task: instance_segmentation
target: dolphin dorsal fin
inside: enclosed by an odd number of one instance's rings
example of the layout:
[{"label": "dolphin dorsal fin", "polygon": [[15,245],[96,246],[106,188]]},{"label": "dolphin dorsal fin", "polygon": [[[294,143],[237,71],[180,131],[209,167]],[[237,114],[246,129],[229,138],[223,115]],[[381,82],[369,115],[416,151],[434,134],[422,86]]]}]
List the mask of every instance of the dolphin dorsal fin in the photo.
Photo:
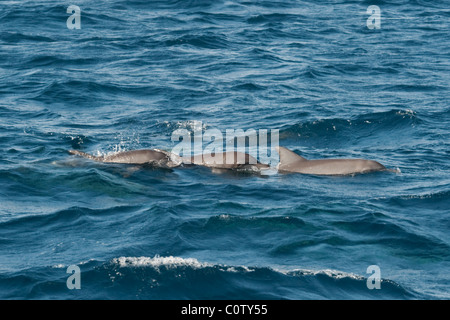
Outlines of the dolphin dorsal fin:
[{"label": "dolphin dorsal fin", "polygon": [[303,161],[307,161],[308,160],[304,158],[292,151],[291,151],[284,147],[278,147],[277,149],[280,157],[280,161],[279,163],[281,166],[286,165],[288,165],[295,162]]}]

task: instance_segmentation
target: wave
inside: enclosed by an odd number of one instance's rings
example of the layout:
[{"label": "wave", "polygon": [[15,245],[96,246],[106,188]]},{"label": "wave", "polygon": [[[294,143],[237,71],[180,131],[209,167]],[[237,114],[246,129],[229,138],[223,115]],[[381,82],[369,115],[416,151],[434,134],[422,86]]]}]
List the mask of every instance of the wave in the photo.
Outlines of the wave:
[{"label": "wave", "polygon": [[127,7],[131,7],[137,9],[147,8],[150,9],[206,9],[218,3],[219,5],[223,1],[212,2],[208,0],[158,0],[149,2],[145,0],[127,0],[125,1],[118,1],[117,4],[122,4]]},{"label": "wave", "polygon": [[300,14],[278,13],[267,13],[265,14],[261,14],[255,15],[247,19],[246,21],[251,24],[256,24],[272,22],[288,22],[286,21],[297,22],[301,21],[306,18],[308,17],[305,16]]},{"label": "wave", "polygon": [[[34,88],[34,92],[30,93],[32,99],[45,103],[49,103],[56,104],[60,103],[64,105],[67,101],[71,101],[71,105],[77,105],[78,108],[92,108],[99,100],[105,103],[111,103],[115,104],[123,102],[125,104],[121,107],[126,107],[130,97],[135,98],[157,98],[163,96],[169,96],[175,101],[182,103],[188,99],[199,98],[204,96],[208,89],[206,88],[196,88],[185,86],[179,86],[166,83],[154,82],[142,83],[128,80],[121,82],[112,81],[109,79],[105,80],[100,78],[94,81],[87,79],[76,79],[61,81],[54,80],[50,83],[41,83],[39,89]],[[123,112],[123,109],[118,110]]]},{"label": "wave", "polygon": [[[41,26],[51,28],[61,26],[65,26],[64,21],[61,25],[61,14],[65,14],[67,7],[61,4],[56,5],[52,4],[46,5],[35,3],[31,1],[22,1],[17,3],[6,4],[2,6],[2,12],[1,16],[5,31],[9,30],[10,26],[16,26],[19,24],[29,27],[30,29],[25,28],[25,30],[29,30],[31,34],[35,30],[36,26]],[[17,33],[18,38],[8,38],[12,41],[18,41],[36,39],[46,41],[53,41],[52,39],[41,35],[22,35],[21,33]],[[34,22],[30,25],[30,19]],[[14,30],[18,28],[10,28]]]},{"label": "wave", "polygon": [[[311,227],[306,225],[305,221],[297,217],[287,216],[244,217],[225,213],[220,215],[211,217],[206,219],[199,219],[182,224],[182,232],[186,232],[189,231],[194,232],[193,228],[196,228],[195,232],[199,232],[198,228],[208,232],[214,233],[218,230],[222,230],[221,232],[229,231],[234,233],[241,229],[250,228],[253,232],[257,229],[261,229],[265,232],[272,232],[294,230],[303,230]],[[248,206],[244,206],[234,203],[224,203],[226,204],[214,205],[214,211],[231,211],[235,212],[240,211],[244,212],[249,210]]]},{"label": "wave", "polygon": [[59,227],[70,224],[73,228],[82,226],[82,224],[89,221],[94,217],[105,217],[116,214],[119,212],[123,213],[132,212],[140,209],[140,206],[116,206],[108,208],[99,208],[95,209],[80,207],[72,207],[55,211],[51,213],[40,213],[16,214],[5,221],[0,222],[0,226],[5,230],[13,230],[30,229],[41,230],[48,229],[59,230]]},{"label": "wave", "polygon": [[[445,261],[449,258],[450,247],[446,242],[431,234],[422,230],[408,220],[398,218],[394,220],[379,214],[368,213],[363,215],[354,217],[350,220],[343,220],[330,223],[339,229],[343,233],[347,234],[346,237],[339,237],[337,243],[333,242],[329,244],[348,245],[360,245],[386,243],[386,248],[397,255],[414,259],[422,259],[432,261]],[[350,241],[350,234],[357,236]],[[322,242],[329,242],[329,238]]]},{"label": "wave", "polygon": [[399,194],[391,197],[382,198],[377,200],[385,203],[390,206],[403,207],[411,207],[423,210],[438,212],[439,211],[445,211],[446,205],[450,199],[450,193],[448,184],[443,186],[436,186],[438,190],[429,191],[425,192],[425,191],[419,193],[411,191],[410,193]]},{"label": "wave", "polygon": [[28,61],[23,61],[23,66],[26,67],[33,66],[34,68],[39,67],[47,66],[60,67],[82,67],[95,64],[99,61],[95,58],[89,57],[68,57],[60,56],[60,57],[52,55],[46,54],[36,55],[31,57]]},{"label": "wave", "polygon": [[[431,234],[417,228],[415,224],[405,219],[394,219],[381,213],[365,213],[361,215],[359,211],[353,212],[347,207],[348,216],[339,210],[337,219],[334,214],[319,224],[313,221],[310,215],[324,217],[327,212],[322,209],[318,210],[307,210],[299,208],[295,210],[302,218],[290,215],[282,216],[275,216],[261,215],[248,217],[224,213],[209,218],[195,219],[182,223],[177,233],[189,243],[202,243],[201,239],[213,237],[217,239],[232,240],[237,242],[236,247],[242,251],[249,250],[253,247],[263,246],[266,251],[272,256],[277,257],[281,256],[285,257],[292,256],[320,248],[324,251],[334,248],[345,250],[369,245],[381,248],[380,244],[384,244],[384,248],[393,253],[412,259],[428,259],[432,261],[445,261],[449,255],[449,245],[437,235]],[[214,206],[214,212],[223,212],[232,211],[227,207]],[[233,212],[244,211],[238,208],[233,208]],[[249,239],[241,244],[238,239]],[[377,199],[377,205],[381,202]]]},{"label": "wave", "polygon": [[420,83],[415,83],[417,84],[406,85],[408,84],[390,85],[372,85],[371,88],[374,89],[380,89],[381,91],[392,92],[424,92],[441,91],[445,91],[448,89],[446,86],[442,86],[434,84],[432,85],[428,85]]},{"label": "wave", "polygon": [[226,40],[226,36],[214,33],[207,33],[209,32],[199,35],[184,35],[180,37],[174,39],[170,39],[165,41],[165,45],[169,47],[177,45],[188,45],[204,49],[222,49],[229,48],[231,44]]},{"label": "wave", "polygon": [[[365,139],[371,139],[388,134],[390,135],[397,131],[403,134],[409,130],[412,130],[423,122],[416,112],[409,110],[396,109],[385,112],[363,114],[350,119],[337,118],[313,120],[308,121],[286,126],[280,129],[280,141],[295,140],[301,140],[304,142],[318,143],[314,140],[319,139],[333,145],[342,144],[354,144]],[[379,139],[377,143],[381,143],[384,139]]]},{"label": "wave", "polygon": [[0,284],[4,289],[1,294],[1,298],[54,299],[160,299],[320,299],[411,299],[421,297],[418,293],[391,280],[381,278],[381,290],[369,290],[367,286],[367,277],[330,269],[295,269],[285,270],[278,267],[226,265],[199,261],[195,258],[186,258],[174,256],[156,256],[152,257],[142,256],[121,256],[106,262],[91,260],[79,263],[81,284],[81,290],[68,290],[66,286],[67,275],[65,271],[68,265],[58,264],[51,267],[42,267],[6,274],[0,274]]},{"label": "wave", "polygon": [[28,41],[33,43],[36,42],[50,43],[55,41],[55,39],[51,37],[47,36],[32,34],[25,34],[27,33],[8,31],[10,32],[6,32],[2,33],[2,38],[1,40],[8,43],[13,43],[24,42]]},{"label": "wave", "polygon": [[[105,94],[114,96],[118,94],[139,95],[157,94],[161,92],[162,88],[153,86],[141,85],[127,85],[116,83],[99,81],[79,80],[70,80],[61,82],[55,81],[47,85],[47,87],[36,95],[35,99],[45,102],[50,101],[54,103],[61,101],[65,101],[69,100],[73,103],[80,102],[87,102],[92,103],[94,96],[97,95],[105,98]],[[78,92],[84,92],[84,95],[80,96]]]},{"label": "wave", "polygon": [[113,264],[117,264],[120,268],[129,267],[151,267],[159,271],[162,268],[168,269],[183,268],[189,267],[187,268],[197,269],[215,266],[212,264],[199,262],[196,258],[185,258],[169,256],[170,257],[160,257],[158,255],[152,258],[148,257],[124,257],[114,258],[112,261]]}]

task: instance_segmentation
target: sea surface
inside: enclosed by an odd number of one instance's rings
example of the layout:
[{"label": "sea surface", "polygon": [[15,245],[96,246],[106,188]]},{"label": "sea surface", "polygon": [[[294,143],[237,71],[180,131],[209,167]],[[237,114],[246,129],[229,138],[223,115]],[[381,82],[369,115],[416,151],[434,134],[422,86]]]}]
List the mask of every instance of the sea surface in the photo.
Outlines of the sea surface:
[{"label": "sea surface", "polygon": [[[450,299],[450,81],[449,2],[442,0],[348,1],[251,1],[193,0],[31,1],[0,1],[0,299]],[[67,150],[74,149],[99,155],[144,148],[171,150],[179,143],[171,138],[178,129],[201,132],[213,130],[279,130],[279,144],[307,158],[368,158],[382,163],[393,171],[335,177],[280,173],[274,167],[264,174],[237,171],[219,172],[199,166],[168,169],[105,164],[70,155]],[[76,28],[75,11],[66,12],[70,4],[80,7],[80,25]],[[367,8],[375,4],[380,10],[380,20],[368,13]],[[80,284],[80,288],[69,289],[70,284]]]}]

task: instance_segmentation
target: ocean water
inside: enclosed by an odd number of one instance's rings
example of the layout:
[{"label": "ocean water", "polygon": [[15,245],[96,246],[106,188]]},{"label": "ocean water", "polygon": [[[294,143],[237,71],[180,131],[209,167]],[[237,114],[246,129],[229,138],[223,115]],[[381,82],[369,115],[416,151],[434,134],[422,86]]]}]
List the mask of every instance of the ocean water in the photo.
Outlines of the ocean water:
[{"label": "ocean water", "polygon": [[[0,242],[0,299],[450,299],[450,109],[449,105],[450,51],[448,36],[450,13],[447,0],[348,1],[222,1],[190,0],[140,1],[22,1],[0,1]],[[170,138],[176,129],[279,130],[279,143],[310,159],[336,157],[375,159],[395,171],[340,177],[329,177],[282,173],[258,174],[234,171],[218,173],[203,167],[183,167],[170,170],[98,163],[67,154],[71,148],[99,155],[144,148],[172,149],[177,144]],[[80,29],[69,29],[67,8],[72,4],[80,7]],[[372,5],[380,7],[380,28],[369,28],[367,8]],[[68,289],[69,266],[78,266],[80,289]],[[368,287],[379,275],[380,289]],[[369,266],[378,266],[374,274]]]}]

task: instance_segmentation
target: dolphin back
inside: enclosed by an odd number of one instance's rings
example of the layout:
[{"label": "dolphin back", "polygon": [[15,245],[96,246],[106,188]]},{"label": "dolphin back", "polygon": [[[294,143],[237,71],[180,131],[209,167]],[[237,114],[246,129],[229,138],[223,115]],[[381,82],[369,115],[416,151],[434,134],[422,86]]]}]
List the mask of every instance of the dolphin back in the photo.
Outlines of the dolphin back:
[{"label": "dolphin back", "polygon": [[157,149],[152,150],[148,149],[144,149],[142,150],[137,150],[120,152],[104,156],[97,157],[81,151],[75,150],[69,150],[69,154],[80,156],[92,160],[100,162],[108,163],[127,164],[148,165],[152,165],[158,167],[166,167],[170,168],[178,166],[181,164],[181,160],[175,155],[165,151]]},{"label": "dolphin back", "polygon": [[308,160],[283,147],[278,147],[278,152],[280,156],[280,161],[277,167],[279,171],[290,172],[294,172],[306,174],[325,175],[347,175],[359,173],[364,173],[376,171],[383,171],[387,169],[384,166],[378,162],[372,160],[360,159],[328,159]]},{"label": "dolphin back", "polygon": [[80,156],[91,160],[97,161],[101,161],[101,158],[99,157],[94,156],[84,152],[76,150],[69,150],[68,152],[73,155],[74,155]]},{"label": "dolphin back", "polygon": [[304,158],[292,151],[284,147],[278,147],[277,150],[279,154],[279,159],[278,169],[281,170],[287,170],[293,165],[300,162],[306,161],[308,160]]}]

